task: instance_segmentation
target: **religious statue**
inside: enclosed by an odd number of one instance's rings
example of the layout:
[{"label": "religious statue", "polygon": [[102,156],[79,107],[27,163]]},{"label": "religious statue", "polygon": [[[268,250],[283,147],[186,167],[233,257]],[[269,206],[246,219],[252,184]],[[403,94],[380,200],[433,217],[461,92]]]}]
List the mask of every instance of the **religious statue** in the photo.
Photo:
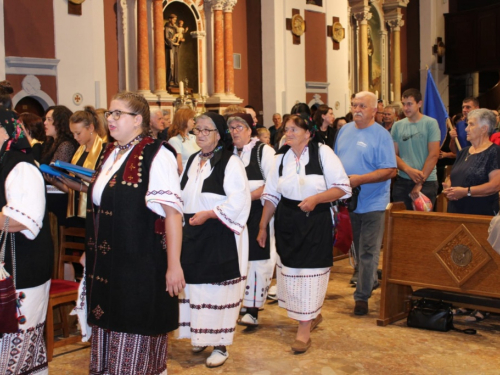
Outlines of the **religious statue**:
[{"label": "religious statue", "polygon": [[177,86],[179,83],[179,49],[181,44],[184,40],[184,33],[186,33],[188,29],[183,27],[183,21],[179,21],[180,25],[177,25],[177,15],[171,14],[165,27],[165,42],[167,51],[166,55],[167,61],[167,82],[168,86]]}]

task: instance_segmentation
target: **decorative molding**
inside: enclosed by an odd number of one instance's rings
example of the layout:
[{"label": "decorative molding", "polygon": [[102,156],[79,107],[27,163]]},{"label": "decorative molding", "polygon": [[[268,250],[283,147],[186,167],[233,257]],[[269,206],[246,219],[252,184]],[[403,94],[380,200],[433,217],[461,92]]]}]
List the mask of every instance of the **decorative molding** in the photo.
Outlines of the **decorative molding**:
[{"label": "decorative molding", "polygon": [[391,31],[400,31],[401,27],[404,26],[404,20],[401,18],[403,17],[402,14],[398,14],[394,17],[386,17],[387,23]]},{"label": "decorative molding", "polygon": [[205,3],[213,9],[211,10],[223,10],[224,6],[225,6],[226,0],[205,0]]},{"label": "decorative molding", "polygon": [[206,32],[204,31],[192,31],[194,32],[190,32],[190,34],[193,38],[200,39],[204,39],[206,36]]},{"label": "decorative molding", "polygon": [[372,19],[372,14],[370,11],[370,7],[364,7],[357,9],[353,9],[353,15],[356,20],[359,24],[367,24],[368,20]]},{"label": "decorative molding", "polygon": [[309,92],[322,93],[328,93],[328,88],[330,84],[329,82],[319,82],[307,81],[305,82],[306,86],[306,92],[311,93]]},{"label": "decorative molding", "polygon": [[15,107],[20,100],[26,97],[31,97],[37,99],[42,105],[45,111],[49,106],[53,106],[56,104],[48,94],[41,90],[37,91],[37,93],[35,94],[30,94],[24,90],[20,90],[12,99],[13,107]]},{"label": "decorative molding", "polygon": [[237,0],[225,0],[224,6],[223,8],[224,12],[232,12],[234,8],[234,7],[237,3]]},{"label": "decorative molding", "polygon": [[60,60],[58,59],[32,58],[34,57],[12,57],[10,56],[5,58],[6,74],[26,75],[30,74],[34,75],[55,76],[57,75],[57,66]]}]

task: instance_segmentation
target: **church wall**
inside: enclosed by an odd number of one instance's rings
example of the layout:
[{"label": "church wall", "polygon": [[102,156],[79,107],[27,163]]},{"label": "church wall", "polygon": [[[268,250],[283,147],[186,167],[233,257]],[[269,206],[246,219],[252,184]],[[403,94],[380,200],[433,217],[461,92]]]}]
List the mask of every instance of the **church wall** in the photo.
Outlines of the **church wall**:
[{"label": "church wall", "polygon": [[[82,16],[68,15],[67,0],[54,0],[55,47],[56,58],[60,60],[57,69],[58,98],[57,102],[67,106],[73,111],[83,109],[83,105],[92,105],[96,107],[107,107],[106,98],[106,75],[104,25],[104,7],[102,1],[87,1],[82,4]],[[83,102],[79,105],[74,104],[72,98],[75,93],[83,95]]]},{"label": "church wall", "polygon": [[235,82],[234,87],[236,96],[242,99],[244,105],[248,104],[248,80],[249,72],[248,55],[247,51],[248,47],[247,42],[248,35],[247,34],[247,16],[246,14],[247,0],[239,0],[233,11],[233,52],[237,54],[241,54],[241,69],[234,69],[234,76]]},{"label": "church wall", "polygon": [[8,0],[4,2],[5,51],[6,56],[48,58],[55,58],[53,0],[39,0],[35,1],[23,0],[18,0],[14,1]]},{"label": "church wall", "polygon": [[[264,119],[270,118],[274,112],[288,113],[297,101],[313,104],[313,102],[326,103],[333,108],[336,116],[342,116],[349,111],[349,82],[348,59],[349,43],[347,38],[340,43],[340,50],[333,50],[333,40],[326,36],[327,25],[332,25],[332,17],[339,17],[340,21],[344,28],[348,27],[347,1],[329,1],[323,2],[323,6],[306,5],[306,1],[298,0],[276,0],[271,2],[263,1],[262,6],[263,80],[263,95]],[[292,17],[292,9],[299,9],[301,15],[306,21],[306,31],[300,38],[300,44],[293,45],[292,31],[286,29],[286,19]]]},{"label": "church wall", "polygon": [[119,91],[118,60],[118,49],[117,20],[117,0],[104,0],[104,21],[105,52],[106,86],[106,96],[101,99],[101,107],[108,108],[112,96]]},{"label": "church wall", "polygon": [[329,82],[327,97],[328,104],[333,110],[336,117],[341,117],[350,111],[350,102],[349,75],[354,73],[349,71],[349,28],[348,7],[347,0],[343,1],[324,1],[326,4],[326,25],[333,25],[332,18],[337,16],[345,31],[345,39],[340,42],[340,50],[333,50],[333,40],[329,36],[326,41],[328,84]]},{"label": "church wall", "polygon": [[432,54],[432,47],[436,42],[436,37],[442,37],[445,44],[444,35],[444,13],[448,13],[449,2],[436,1],[432,0],[420,0],[420,53],[421,57],[420,62],[420,87],[423,94],[425,91],[427,75],[426,66],[431,70],[435,82],[444,104],[447,109],[449,108],[449,91],[448,93],[449,81],[448,76],[444,74],[444,57],[442,64],[438,64],[436,56]]},{"label": "church wall", "polygon": [[257,112],[259,119],[259,123],[265,124],[270,122],[269,118],[263,120],[260,116],[263,110],[263,96],[262,92],[263,88],[262,71],[262,56],[263,52],[262,45],[262,31],[261,8],[261,0],[246,0],[247,26],[247,32],[248,40],[247,44],[248,62],[248,103],[254,106]]}]

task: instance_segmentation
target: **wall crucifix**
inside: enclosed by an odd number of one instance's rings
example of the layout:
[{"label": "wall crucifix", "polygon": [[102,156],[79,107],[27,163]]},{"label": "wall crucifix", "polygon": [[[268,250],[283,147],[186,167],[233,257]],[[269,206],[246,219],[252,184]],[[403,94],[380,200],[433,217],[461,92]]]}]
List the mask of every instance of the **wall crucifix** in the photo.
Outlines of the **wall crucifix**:
[{"label": "wall crucifix", "polygon": [[332,17],[332,24],[331,26],[327,26],[327,36],[332,38],[333,42],[333,49],[335,50],[339,50],[340,48],[340,43],[345,37],[345,30],[342,26],[338,17]]},{"label": "wall crucifix", "polygon": [[304,20],[300,14],[300,10],[296,9],[292,9],[292,18],[286,18],[286,29],[292,31],[293,39],[293,44],[297,45],[301,43],[301,36],[306,30],[306,24]]}]

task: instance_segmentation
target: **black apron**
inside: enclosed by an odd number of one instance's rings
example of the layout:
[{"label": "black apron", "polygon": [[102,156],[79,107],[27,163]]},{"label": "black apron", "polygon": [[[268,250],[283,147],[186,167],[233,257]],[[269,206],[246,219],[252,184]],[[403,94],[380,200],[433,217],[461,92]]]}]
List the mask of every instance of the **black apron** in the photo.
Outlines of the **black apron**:
[{"label": "black apron", "polygon": [[[252,201],[250,213],[247,222],[249,237],[249,261],[265,260],[270,259],[270,245],[269,224],[266,229],[267,233],[265,248],[262,248],[256,240],[259,232],[259,227],[263,209],[260,199]],[[254,146],[252,149],[248,166],[245,168],[248,180],[265,180],[261,169],[259,163],[262,159],[262,153],[264,145],[263,143],[259,141]]]},{"label": "black apron", "polygon": [[293,200],[282,197],[277,207],[275,214],[275,234],[277,251],[280,257],[282,264],[290,268],[318,268],[331,267],[333,264],[333,223],[329,203],[318,204],[313,211],[306,213],[301,210],[298,206],[300,201]]}]

